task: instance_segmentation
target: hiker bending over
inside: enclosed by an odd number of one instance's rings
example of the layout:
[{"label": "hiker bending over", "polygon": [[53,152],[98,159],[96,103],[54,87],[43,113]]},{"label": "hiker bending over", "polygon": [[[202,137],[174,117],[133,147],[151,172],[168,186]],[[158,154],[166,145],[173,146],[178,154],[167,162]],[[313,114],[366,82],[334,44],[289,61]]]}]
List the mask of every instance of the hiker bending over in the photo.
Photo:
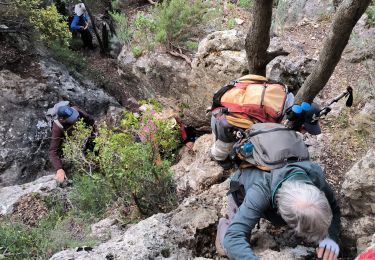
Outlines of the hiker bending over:
[{"label": "hiker bending over", "polygon": [[294,102],[294,95],[288,91],[287,87],[281,83],[272,81],[262,76],[254,75],[247,75],[235,81],[233,81],[216,92],[213,98],[211,126],[215,141],[211,149],[211,155],[224,169],[228,169],[232,167],[232,162],[228,157],[236,140],[235,132],[240,129],[244,130],[259,122],[267,122],[280,123],[284,116],[286,109],[292,106]]},{"label": "hiker bending over", "polygon": [[73,127],[78,120],[82,118],[84,123],[88,126],[94,126],[95,121],[93,117],[81,109],[75,106],[72,107],[68,106],[60,106],[57,111],[57,119],[53,122],[51,131],[52,135],[49,150],[49,158],[56,172],[55,177],[56,180],[61,183],[66,179],[66,175],[64,170],[60,156],[62,151],[62,144],[65,137],[65,133],[69,135],[72,133]]},{"label": "hiker bending over", "polygon": [[287,225],[294,229],[298,235],[304,238],[308,241],[317,243],[317,257],[330,260],[337,259],[339,252],[338,239],[340,228],[340,210],[333,192],[326,181],[323,171],[319,165],[310,161],[288,164],[284,167],[267,172],[254,167],[239,170],[231,177],[230,190],[228,197],[228,207],[229,211],[228,219],[220,217],[219,221],[216,242],[216,246],[219,254],[226,255],[231,259],[258,259],[250,247],[249,241],[252,230],[261,218],[265,218],[276,226]]},{"label": "hiker bending over", "polygon": [[93,38],[89,29],[88,28],[88,18],[85,14],[86,10],[85,5],[82,3],[75,5],[74,12],[75,14],[71,23],[70,28],[72,30],[78,31],[81,35],[82,43],[83,41],[84,46],[92,50],[94,49],[94,44],[93,46],[92,40]]}]

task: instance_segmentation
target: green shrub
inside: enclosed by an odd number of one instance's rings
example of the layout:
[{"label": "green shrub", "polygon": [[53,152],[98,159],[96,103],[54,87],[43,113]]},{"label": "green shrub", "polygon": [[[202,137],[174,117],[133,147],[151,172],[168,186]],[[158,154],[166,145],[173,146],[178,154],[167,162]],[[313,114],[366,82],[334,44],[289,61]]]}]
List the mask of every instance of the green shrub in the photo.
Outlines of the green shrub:
[{"label": "green shrub", "polygon": [[[83,139],[91,132],[90,128],[85,130],[82,122],[78,123],[72,135],[66,138],[63,149],[65,159],[71,161],[76,172],[90,176],[90,178],[83,178],[78,185],[76,192],[76,199],[73,200],[86,210],[100,214],[113,197],[122,200],[126,206],[135,204],[143,215],[150,215],[161,211],[166,212],[173,208],[176,201],[174,185],[170,168],[170,162],[174,157],[174,152],[178,144],[178,131],[171,120],[164,121],[154,118],[154,111],[145,111],[141,118],[135,116],[129,112],[125,114],[120,126],[113,131],[104,125],[100,126],[98,136],[95,140],[95,147],[93,152],[82,152]],[[102,198],[95,197],[94,193],[98,191],[97,189],[106,189],[108,197]],[[91,193],[95,200],[90,200]],[[82,196],[77,195],[81,190]],[[94,183],[98,184],[96,188]]]},{"label": "green shrub", "polygon": [[198,50],[199,44],[197,42],[193,41],[190,41],[190,40],[186,42],[185,43],[186,48],[190,51],[195,52]]},{"label": "green shrub", "polygon": [[197,33],[196,29],[203,21],[208,8],[207,4],[201,1],[193,0],[185,1],[187,0],[171,0],[169,1],[164,1],[156,6],[154,11],[156,28],[155,38],[157,42],[179,45],[183,42],[188,40]]},{"label": "green shrub", "polygon": [[0,223],[0,248],[7,259],[29,259],[33,256],[39,256],[40,253],[37,242],[40,238],[40,234],[33,232],[33,229],[21,224],[11,222],[10,220],[5,221],[3,219]]},{"label": "green shrub", "polygon": [[135,49],[136,48],[139,50],[138,53],[141,52],[142,54],[142,50],[148,51],[152,51],[154,48],[155,42],[154,38],[154,34],[156,27],[155,23],[152,17],[148,17],[143,13],[138,13],[133,23],[134,29],[134,31],[132,41],[132,45],[136,45]]},{"label": "green shrub", "polygon": [[368,15],[368,22],[371,26],[375,26],[375,0],[373,0],[369,6],[366,12]]},{"label": "green shrub", "polygon": [[70,72],[76,72],[74,71],[80,72],[86,69],[87,68],[86,61],[86,60],[80,52],[77,52],[70,49],[55,42],[50,47],[52,56],[57,60],[65,65]]},{"label": "green shrub", "polygon": [[111,189],[107,189],[109,188],[100,176],[94,176],[90,177],[87,175],[80,175],[76,174],[73,179],[74,185],[69,195],[70,200],[73,206],[74,207],[85,213],[95,217],[102,217],[107,209],[111,204],[113,200],[114,196]]},{"label": "green shrub", "polygon": [[80,245],[93,245],[98,242],[88,238],[89,226],[92,222],[86,215],[85,218],[71,214],[66,211],[61,211],[61,200],[53,201],[58,202],[57,208],[52,207],[50,214],[39,222],[37,226],[31,227],[16,222],[10,219],[2,219],[0,222],[0,253],[7,259],[47,259],[57,252],[62,250]]},{"label": "green shrub", "polygon": [[236,26],[236,22],[234,18],[230,18],[227,22],[227,27],[230,29],[232,29]]},{"label": "green shrub", "polygon": [[57,41],[63,46],[69,46],[69,41],[71,38],[71,34],[65,21],[64,22],[64,17],[60,14],[58,12],[54,4],[44,8],[40,9],[36,9],[31,12],[30,21],[34,27],[40,34],[40,39],[48,45],[50,45]]},{"label": "green shrub", "polygon": [[239,6],[242,8],[251,8],[253,4],[253,0],[239,0]]},{"label": "green shrub", "polygon": [[133,47],[132,49],[132,53],[135,58],[139,58],[138,57],[142,56],[142,49],[138,47]]},{"label": "green shrub", "polygon": [[130,42],[131,37],[129,29],[128,19],[125,15],[121,13],[114,12],[110,14],[115,23],[116,29],[116,36],[120,42],[126,44]]}]

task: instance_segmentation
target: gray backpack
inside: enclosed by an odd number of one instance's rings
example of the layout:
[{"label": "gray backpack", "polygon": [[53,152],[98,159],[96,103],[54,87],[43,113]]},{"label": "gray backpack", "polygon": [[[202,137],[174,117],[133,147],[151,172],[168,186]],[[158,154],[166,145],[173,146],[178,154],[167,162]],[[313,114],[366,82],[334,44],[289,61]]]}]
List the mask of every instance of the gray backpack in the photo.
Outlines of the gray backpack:
[{"label": "gray backpack", "polygon": [[289,163],[300,161],[309,160],[309,152],[301,136],[293,130],[288,128],[281,124],[273,123],[257,123],[245,131],[244,138],[239,141],[234,145],[232,155],[234,154],[251,165],[264,169],[270,170],[282,167]]}]

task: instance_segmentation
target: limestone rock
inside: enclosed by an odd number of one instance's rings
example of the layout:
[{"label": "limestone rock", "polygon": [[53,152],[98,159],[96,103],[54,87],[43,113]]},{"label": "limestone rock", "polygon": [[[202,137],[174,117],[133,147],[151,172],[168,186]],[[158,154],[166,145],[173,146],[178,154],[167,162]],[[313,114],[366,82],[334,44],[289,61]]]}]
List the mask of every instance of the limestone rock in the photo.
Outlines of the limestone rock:
[{"label": "limestone rock", "polygon": [[375,233],[375,216],[366,216],[352,219],[354,218],[343,218],[342,221],[342,240],[346,243],[351,241],[355,244],[358,238],[362,238],[367,237]]},{"label": "limestone rock", "polygon": [[[205,257],[197,253],[196,247],[200,246],[200,240],[203,235],[198,236],[199,232],[215,225],[218,218],[219,210],[216,206],[218,199],[222,199],[225,194],[228,183],[218,185],[214,185],[208,190],[199,195],[186,200],[173,212],[166,214],[157,214],[132,226],[123,233],[96,247],[91,251],[82,251],[78,252],[74,249],[65,250],[54,255],[51,259],[103,259],[110,257],[117,259],[162,259],[166,258],[171,259],[193,259],[193,255],[200,257]],[[212,241],[212,236],[208,238]]]},{"label": "limestone rock", "polygon": [[125,46],[118,57],[118,61],[130,91],[134,88],[133,96],[139,98],[154,98],[158,95],[165,97],[183,98],[184,94],[186,94],[188,90],[188,76],[190,72],[190,67],[186,61],[166,53],[160,53],[156,52],[151,54],[144,55],[137,59],[133,56],[126,46]]},{"label": "limestone rock", "polygon": [[341,197],[344,202],[342,209],[343,215],[350,216],[361,217],[359,216],[374,215],[375,213],[375,150],[373,147],[368,153],[345,174],[344,181],[342,185]]},{"label": "limestone rock", "polygon": [[[40,60],[41,75],[32,78],[24,79],[17,75],[9,71],[5,70],[0,71],[0,143],[1,147],[0,154],[0,187],[34,180],[38,175],[35,173],[45,174],[40,170],[45,168],[48,161],[47,155],[47,151],[49,144],[50,130],[50,126],[45,117],[48,108],[52,106],[59,101],[64,100],[68,100],[72,103],[81,107],[91,114],[96,115],[103,113],[110,104],[117,104],[114,100],[90,82],[79,82],[70,76],[65,67],[50,59]],[[43,80],[39,79],[43,76]]]},{"label": "limestone rock", "polygon": [[278,5],[276,11],[275,10],[276,15],[275,22],[276,30],[280,30],[284,27],[288,27],[296,25],[304,20],[314,21],[318,21],[324,15],[332,14],[334,10],[332,0],[288,0],[278,1]]},{"label": "limestone rock", "polygon": [[316,64],[316,60],[309,58],[306,56],[300,56],[292,58],[280,57],[275,58],[267,67],[267,76],[272,79],[282,82],[288,86],[291,90],[296,91],[301,87],[302,87],[303,83],[310,74],[312,70],[314,65]]},{"label": "limestone rock", "polygon": [[192,192],[194,193],[205,190],[212,185],[219,182],[224,177],[224,171],[216,162],[210,159],[210,149],[213,143],[212,135],[203,135],[196,140],[192,151],[185,150],[180,161],[171,168],[174,172],[174,178],[177,185],[177,190],[179,194],[187,194]]},{"label": "limestone rock", "polygon": [[200,42],[198,50],[192,63],[192,68],[189,83],[189,98],[187,102],[190,106],[185,116],[185,120],[188,125],[199,126],[204,125],[208,126],[209,118],[205,116],[205,111],[207,107],[211,105],[213,93],[231,80],[238,78],[247,72],[247,62],[246,53],[244,49],[244,44],[245,36],[241,33],[235,30],[220,31],[210,34]]},{"label": "limestone rock", "polygon": [[370,101],[366,103],[364,107],[361,111],[360,114],[364,116],[374,116],[375,114],[375,100],[373,99],[370,100]]},{"label": "limestone rock", "polygon": [[56,188],[56,182],[54,179],[54,175],[49,175],[40,178],[32,182],[26,184],[20,185],[11,186],[0,188],[0,215],[5,215],[13,213],[13,207],[16,202],[23,196],[27,194],[34,193],[46,194],[50,192]]}]

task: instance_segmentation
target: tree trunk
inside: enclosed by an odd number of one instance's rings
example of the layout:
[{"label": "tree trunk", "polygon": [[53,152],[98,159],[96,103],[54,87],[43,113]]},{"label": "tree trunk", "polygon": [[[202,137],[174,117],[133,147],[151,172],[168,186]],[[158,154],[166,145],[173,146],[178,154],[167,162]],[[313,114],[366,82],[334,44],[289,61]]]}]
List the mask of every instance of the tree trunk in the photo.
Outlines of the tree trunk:
[{"label": "tree trunk", "polygon": [[288,55],[289,53],[282,50],[282,49],[272,52],[267,52],[270,42],[270,30],[272,18],[272,12],[273,0],[255,0],[253,3],[252,13],[253,11],[253,20],[250,28],[246,38],[245,47],[247,55],[249,70],[250,73],[259,75],[266,76],[266,65],[272,60],[276,57],[280,55]]},{"label": "tree trunk", "polygon": [[312,102],[316,95],[324,88],[340,59],[343,51],[349,40],[353,28],[371,2],[371,0],[344,0],[340,5],[336,13],[328,35],[323,45],[323,48],[320,54],[319,59],[312,72],[308,77],[301,88],[298,92],[296,98],[296,102],[300,102],[304,101],[308,102]]},{"label": "tree trunk", "polygon": [[82,0],[82,2],[85,6],[89,16],[90,17],[93,29],[98,41],[100,47],[101,53],[105,53],[105,50],[102,42],[98,31],[95,24],[95,18],[92,14],[88,6],[87,5],[85,0]]}]

